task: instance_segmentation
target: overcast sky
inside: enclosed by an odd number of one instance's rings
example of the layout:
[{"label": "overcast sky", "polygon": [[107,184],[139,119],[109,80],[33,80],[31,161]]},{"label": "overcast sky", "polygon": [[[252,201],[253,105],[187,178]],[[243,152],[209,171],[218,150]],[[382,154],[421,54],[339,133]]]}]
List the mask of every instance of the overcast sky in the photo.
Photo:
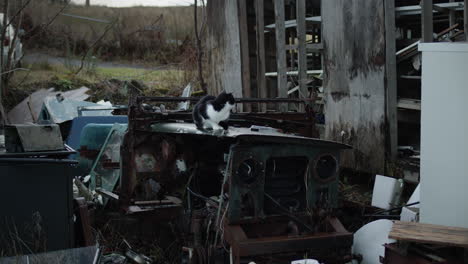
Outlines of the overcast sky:
[{"label": "overcast sky", "polygon": [[[168,6],[189,5],[194,3],[194,1],[192,0],[90,0],[92,5],[104,5],[114,7],[125,7],[138,5],[153,6]],[[79,4],[84,4],[86,0],[72,0],[72,2]]]}]

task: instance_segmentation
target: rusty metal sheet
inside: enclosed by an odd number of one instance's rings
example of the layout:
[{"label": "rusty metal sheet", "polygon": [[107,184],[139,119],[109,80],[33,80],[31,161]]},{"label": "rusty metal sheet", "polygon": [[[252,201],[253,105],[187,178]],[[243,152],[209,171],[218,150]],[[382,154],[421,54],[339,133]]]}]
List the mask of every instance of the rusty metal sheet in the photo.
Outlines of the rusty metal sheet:
[{"label": "rusty metal sheet", "polygon": [[350,146],[336,142],[311,138],[282,133],[279,130],[267,127],[258,126],[244,127],[230,127],[226,130],[220,130],[204,131],[198,130],[194,124],[190,123],[157,123],[150,126],[153,132],[177,134],[216,136],[216,137],[235,138],[250,138],[254,140],[260,140],[274,142],[283,139],[287,139],[289,143],[306,144],[311,144],[332,147],[336,147],[344,149],[350,148]]},{"label": "rusty metal sheet", "polygon": [[302,236],[294,238],[286,237],[261,238],[249,240],[244,242],[239,243],[238,248],[239,255],[241,256],[264,255],[273,253],[305,251],[313,248],[322,250],[351,247],[353,239],[352,234],[318,234],[310,236]]}]

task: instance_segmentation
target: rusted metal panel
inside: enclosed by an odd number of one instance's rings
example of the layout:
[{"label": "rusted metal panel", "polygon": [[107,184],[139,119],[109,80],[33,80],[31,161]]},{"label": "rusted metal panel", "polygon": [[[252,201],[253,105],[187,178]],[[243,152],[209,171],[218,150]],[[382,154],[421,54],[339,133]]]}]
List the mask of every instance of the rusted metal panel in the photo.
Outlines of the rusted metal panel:
[{"label": "rusted metal panel", "polygon": [[44,151],[63,150],[65,149],[60,131],[59,125],[53,124],[47,125],[23,124],[25,125],[17,124],[19,125],[7,126],[5,128],[5,145],[7,152],[27,152]]},{"label": "rusted metal panel", "polygon": [[208,1],[207,6],[207,24],[208,26],[206,43],[207,47],[208,66],[207,68],[210,75],[208,79],[208,94],[218,94],[224,90],[233,93],[235,97],[243,97],[243,79],[241,57],[241,49],[239,13],[237,0],[226,0],[224,1]]},{"label": "rusted metal panel", "polygon": [[445,264],[466,263],[466,257],[463,256],[463,250],[459,250],[459,248],[433,247],[429,245],[415,244],[411,244],[406,247],[399,247],[398,243],[392,243],[390,244],[385,244],[385,253],[383,258],[381,255],[380,262],[384,264],[425,264],[434,263]]},{"label": "rusted metal panel", "polygon": [[385,34],[384,1],[380,0],[371,1],[363,0],[331,0],[322,2],[324,57],[325,120],[325,138],[349,144],[354,147],[354,152],[345,154],[342,158],[343,166],[372,173],[384,173],[386,148],[385,109]]},{"label": "rusted metal panel", "polygon": [[[275,235],[275,231],[283,229],[287,225],[279,219],[272,220],[274,227],[262,231],[262,226],[255,227],[256,231],[254,237],[249,237],[246,228],[248,228],[246,224],[240,225],[231,225],[225,224],[224,229],[226,240],[233,249],[233,257],[236,259],[247,256],[258,256],[272,254],[279,254],[291,252],[310,251],[318,253],[313,257],[323,260],[327,259],[331,254],[337,259],[342,258],[341,261],[345,262],[350,253],[350,248],[353,242],[353,235],[342,227],[341,223],[335,218],[331,218],[326,221],[331,225],[331,229],[327,232],[307,233],[302,232],[294,235],[291,234]],[[264,235],[260,235],[263,231]]]}]

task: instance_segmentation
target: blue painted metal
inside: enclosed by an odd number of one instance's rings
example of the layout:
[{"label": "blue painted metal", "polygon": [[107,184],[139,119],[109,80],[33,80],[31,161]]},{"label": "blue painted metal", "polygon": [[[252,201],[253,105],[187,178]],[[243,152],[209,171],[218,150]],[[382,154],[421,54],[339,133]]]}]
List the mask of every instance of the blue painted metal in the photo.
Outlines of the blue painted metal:
[{"label": "blue painted metal", "polygon": [[78,164],[76,174],[79,175],[87,175],[90,171],[95,160],[102,147],[112,128],[113,124],[100,124],[92,123],[84,126],[81,132],[79,147],[79,152],[74,156],[79,163]]},{"label": "blue painted metal", "polygon": [[[89,124],[112,124],[116,123],[123,124],[127,124],[128,120],[127,116],[80,116],[82,117],[77,117],[72,120],[71,128],[69,135],[66,140],[66,144],[75,149],[79,149],[80,145],[81,135],[84,127]],[[101,144],[104,143],[105,135],[102,139]],[[107,133],[110,131],[111,125],[108,129]],[[70,157],[74,158],[75,156]]]}]

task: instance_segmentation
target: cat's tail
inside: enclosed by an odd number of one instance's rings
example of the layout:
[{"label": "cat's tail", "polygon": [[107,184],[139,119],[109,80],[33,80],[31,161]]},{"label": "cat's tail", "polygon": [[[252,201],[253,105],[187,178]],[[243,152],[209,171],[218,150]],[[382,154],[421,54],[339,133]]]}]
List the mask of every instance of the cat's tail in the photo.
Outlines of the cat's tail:
[{"label": "cat's tail", "polygon": [[195,107],[195,108],[192,115],[193,115],[193,121],[197,128],[197,129],[202,130],[203,130],[203,122],[202,118],[199,113],[198,111],[198,107]]}]

